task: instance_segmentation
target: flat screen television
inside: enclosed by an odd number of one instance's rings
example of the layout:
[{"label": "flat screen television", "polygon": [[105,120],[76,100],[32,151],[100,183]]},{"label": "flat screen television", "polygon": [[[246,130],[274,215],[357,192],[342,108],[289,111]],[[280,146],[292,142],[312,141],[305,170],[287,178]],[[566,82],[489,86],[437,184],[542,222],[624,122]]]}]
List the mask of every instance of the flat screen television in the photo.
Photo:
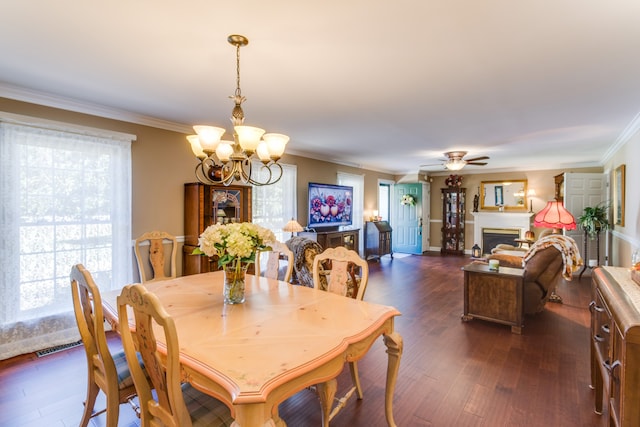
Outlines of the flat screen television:
[{"label": "flat screen television", "polygon": [[353,187],[349,186],[323,184],[310,182],[308,185],[308,228],[336,227],[341,226],[348,226],[352,225],[353,194]]}]

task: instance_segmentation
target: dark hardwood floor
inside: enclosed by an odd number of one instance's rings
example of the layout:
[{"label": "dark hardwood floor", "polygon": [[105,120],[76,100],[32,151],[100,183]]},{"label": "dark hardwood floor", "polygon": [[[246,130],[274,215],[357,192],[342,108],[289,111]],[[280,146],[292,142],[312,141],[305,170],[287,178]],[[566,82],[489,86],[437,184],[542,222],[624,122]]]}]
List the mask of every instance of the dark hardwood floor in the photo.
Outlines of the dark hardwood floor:
[{"label": "dark hardwood floor", "polygon": [[[371,276],[364,300],[396,306],[403,314],[396,320],[396,330],[404,337],[404,350],[394,400],[394,414],[398,426],[606,426],[607,416],[593,413],[594,392],[589,387],[589,326],[590,277],[563,285],[557,292],[564,298],[564,304],[547,304],[545,312],[526,317],[522,335],[511,334],[510,327],[477,320],[465,323],[459,319],[463,310],[463,275],[459,268],[470,261],[465,257],[430,255],[384,258],[379,262],[370,262]],[[86,381],[84,352],[80,346],[41,358],[29,354],[0,362],[0,426],[77,426],[81,415]],[[352,399],[332,423],[333,427],[345,426],[356,427],[384,426],[384,389],[387,359],[383,343],[379,340],[358,365],[365,396],[361,402]],[[319,404],[313,391],[303,390],[280,406],[281,417],[292,427],[320,426]],[[130,408],[123,404],[119,426],[140,425]],[[348,369],[339,376],[339,387],[350,384]],[[93,426],[105,426],[105,415],[92,419]],[[95,407],[104,404],[104,398]]]}]

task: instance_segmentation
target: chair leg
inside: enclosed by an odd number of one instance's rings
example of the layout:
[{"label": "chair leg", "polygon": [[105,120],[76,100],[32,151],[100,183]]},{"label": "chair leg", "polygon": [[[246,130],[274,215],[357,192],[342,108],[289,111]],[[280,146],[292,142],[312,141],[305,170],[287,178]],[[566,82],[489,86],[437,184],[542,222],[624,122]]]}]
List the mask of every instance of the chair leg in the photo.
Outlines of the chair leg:
[{"label": "chair leg", "polygon": [[87,387],[87,395],[86,399],[84,403],[84,409],[82,418],[80,423],[80,427],[86,427],[88,424],[93,414],[92,414],[96,399],[99,392],[99,388],[95,382],[89,380]]},{"label": "chair leg", "polygon": [[107,400],[106,409],[107,414],[106,423],[106,427],[117,427],[118,423],[120,404],[120,396],[116,393],[112,393],[106,396]]},{"label": "chair leg", "polygon": [[323,427],[329,427],[330,414],[337,389],[337,379],[332,379],[324,383],[317,384],[316,387],[317,393],[320,400],[322,412],[322,423]]},{"label": "chair leg", "polygon": [[362,400],[363,398],[363,394],[359,378],[359,375],[357,366],[357,362],[353,361],[355,362],[349,362],[349,366],[351,374],[352,381],[354,386],[355,386],[356,391],[358,400]]}]

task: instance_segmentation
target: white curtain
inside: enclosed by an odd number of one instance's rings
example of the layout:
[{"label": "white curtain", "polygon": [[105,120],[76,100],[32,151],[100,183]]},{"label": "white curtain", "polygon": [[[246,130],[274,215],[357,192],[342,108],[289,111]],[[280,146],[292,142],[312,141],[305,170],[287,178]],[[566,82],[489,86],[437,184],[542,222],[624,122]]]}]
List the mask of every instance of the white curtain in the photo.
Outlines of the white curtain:
[{"label": "white curtain", "polygon": [[0,114],[0,230],[2,237],[0,248],[0,359],[74,341],[79,338],[73,312],[69,275],[72,264],[81,263],[88,267],[102,291],[120,288],[131,280],[131,152],[130,147],[133,136],[97,130],[93,133],[88,129],[60,124],[56,126],[44,121],[21,123]]},{"label": "white curtain", "polygon": [[[291,235],[282,231],[285,224],[292,218],[296,218],[296,211],[297,201],[296,197],[297,189],[297,167],[293,165],[282,164],[283,170],[282,178],[275,184],[264,186],[254,186],[252,190],[252,222],[256,223],[273,231],[279,241],[286,241]],[[262,168],[262,162],[254,162],[252,166],[254,173],[258,171]],[[262,179],[266,179],[268,175],[267,171],[262,171],[263,174]]]},{"label": "white curtain", "polygon": [[359,252],[363,254],[364,242],[363,234],[364,218],[364,176],[360,175],[338,172],[337,179],[339,185],[344,185],[353,187],[353,214],[352,216],[353,220],[351,229],[359,229]]}]

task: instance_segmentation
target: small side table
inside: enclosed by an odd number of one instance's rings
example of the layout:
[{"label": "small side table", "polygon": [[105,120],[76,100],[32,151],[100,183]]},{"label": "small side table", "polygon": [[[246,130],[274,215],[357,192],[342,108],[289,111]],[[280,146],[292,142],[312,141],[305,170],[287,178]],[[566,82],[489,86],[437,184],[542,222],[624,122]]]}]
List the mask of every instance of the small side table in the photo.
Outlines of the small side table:
[{"label": "small side table", "polygon": [[530,248],[531,246],[535,241],[531,239],[514,239],[515,242],[518,243],[518,247],[523,248],[524,246],[522,245],[526,245],[526,248]]},{"label": "small side table", "polygon": [[464,312],[461,319],[466,322],[475,318],[510,325],[512,333],[521,334],[524,323],[524,302],[523,298],[524,276],[524,269],[500,267],[498,272],[490,270],[488,265],[480,263],[471,263],[464,267]]}]

